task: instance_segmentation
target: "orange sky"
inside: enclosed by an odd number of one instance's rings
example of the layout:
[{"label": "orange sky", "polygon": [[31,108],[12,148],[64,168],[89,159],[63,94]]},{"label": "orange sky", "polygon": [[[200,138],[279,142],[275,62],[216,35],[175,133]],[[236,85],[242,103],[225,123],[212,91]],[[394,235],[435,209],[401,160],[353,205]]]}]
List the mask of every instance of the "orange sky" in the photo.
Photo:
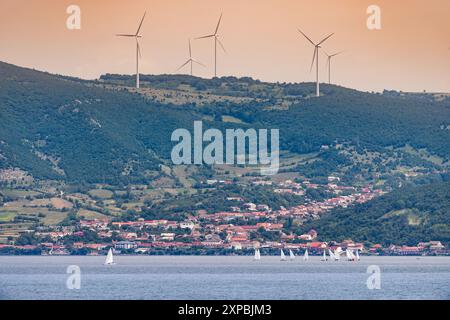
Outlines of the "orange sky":
[{"label": "orange sky", "polygon": [[[188,57],[187,39],[213,32],[221,10],[224,14],[220,34],[228,54],[219,53],[218,75],[250,76],[266,81],[294,82],[313,81],[314,73],[308,72],[314,48],[295,31],[299,26],[315,41],[334,31],[336,35],[324,44],[324,49],[330,52],[345,50],[333,63],[333,82],[349,87],[365,90],[395,89],[409,91],[450,91],[450,0],[212,0],[4,0],[0,0],[0,60],[41,70],[86,78],[96,78],[103,73],[134,73],[135,46],[133,40],[115,37],[115,33],[134,33],[144,10],[149,12],[143,28],[141,73],[173,73]],[[213,73],[213,40],[194,40],[193,45],[194,57],[206,64],[207,68],[198,67],[193,71],[196,75],[210,77]],[[366,8],[373,3],[382,8],[382,31],[369,31],[366,27]],[[82,13],[82,28],[79,32],[66,29],[66,7],[71,4],[80,5]],[[323,81],[327,76],[325,57],[321,55],[320,75]]]}]

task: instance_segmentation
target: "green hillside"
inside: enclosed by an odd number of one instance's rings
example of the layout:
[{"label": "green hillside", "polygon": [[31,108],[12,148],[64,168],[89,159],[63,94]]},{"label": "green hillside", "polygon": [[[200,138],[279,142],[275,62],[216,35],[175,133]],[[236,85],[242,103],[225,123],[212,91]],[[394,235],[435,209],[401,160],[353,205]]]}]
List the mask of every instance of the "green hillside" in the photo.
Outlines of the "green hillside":
[{"label": "green hillside", "polygon": [[[0,63],[0,168],[18,167],[29,172],[36,178],[51,179],[62,179],[73,182],[111,182],[147,181],[148,171],[159,171],[159,164],[168,162],[172,145],[170,135],[175,128],[192,128],[194,120],[203,120],[205,125],[222,129],[228,127],[280,128],[281,149],[298,154],[317,152],[324,145],[344,143],[366,150],[388,153],[387,147],[402,147],[408,145],[415,149],[424,149],[444,162],[450,159],[449,102],[428,102],[366,93],[335,86],[323,86],[323,98],[310,98],[314,84],[270,84],[247,78],[217,78],[209,80],[186,76],[142,76],[143,88],[156,89],[163,98],[158,100],[150,94],[140,94],[124,88],[130,81],[131,77],[108,75],[95,82],[63,77]],[[174,103],[173,90],[178,90],[204,100],[202,104],[192,102]],[[345,159],[328,163],[329,155],[310,170],[319,170],[327,164],[327,173],[346,163]]]},{"label": "green hillside", "polygon": [[127,165],[138,162],[140,170],[157,168],[159,162],[157,155],[167,150],[171,131],[170,127],[186,126],[193,122],[192,113],[171,110],[156,104],[146,102],[144,98],[138,95],[97,88],[88,83],[80,83],[60,77],[1,63],[0,68],[0,114],[0,148],[1,158],[0,167],[19,167],[30,172],[38,178],[65,179],[72,181],[115,181],[121,177],[121,173]]},{"label": "green hillside", "polygon": [[363,242],[378,243],[385,245],[396,244],[404,244],[415,245],[421,241],[429,241],[438,239],[446,243],[450,243],[450,181],[433,183],[421,186],[409,186],[402,188],[370,202],[345,209],[336,209],[320,219],[305,226],[305,230],[314,227],[318,232],[322,241],[350,239]]}]

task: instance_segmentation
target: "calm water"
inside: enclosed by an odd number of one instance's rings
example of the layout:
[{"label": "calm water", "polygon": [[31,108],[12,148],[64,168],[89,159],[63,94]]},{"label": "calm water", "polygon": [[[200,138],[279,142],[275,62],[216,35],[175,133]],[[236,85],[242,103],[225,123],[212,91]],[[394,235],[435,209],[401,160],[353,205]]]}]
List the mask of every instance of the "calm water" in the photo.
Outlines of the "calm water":
[{"label": "calm water", "polygon": [[[208,299],[402,299],[450,299],[450,257],[362,257],[361,262],[321,262],[319,257],[312,257],[308,263],[299,258],[293,262],[281,262],[278,257],[263,257],[261,261],[252,261],[252,257],[228,257],[116,256],[117,266],[103,266],[104,257],[20,257],[0,257],[0,299]],[[81,290],[70,290],[65,286],[68,276],[66,272],[68,265],[78,265],[81,269]],[[368,276],[366,272],[369,265],[378,265],[381,270],[381,290],[368,290],[366,283]]]}]

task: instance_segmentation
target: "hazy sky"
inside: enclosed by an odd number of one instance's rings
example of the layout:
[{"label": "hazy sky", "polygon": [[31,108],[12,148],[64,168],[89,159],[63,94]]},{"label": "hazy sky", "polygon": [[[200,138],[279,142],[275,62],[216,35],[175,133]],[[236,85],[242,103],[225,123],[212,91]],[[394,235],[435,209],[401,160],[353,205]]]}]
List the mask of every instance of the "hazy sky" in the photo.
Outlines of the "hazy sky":
[{"label": "hazy sky", "polygon": [[[134,33],[145,9],[149,12],[142,28],[142,73],[173,73],[188,57],[188,38],[213,33],[220,12],[224,14],[220,31],[221,38],[227,50],[226,54],[219,52],[218,75],[251,76],[265,81],[298,82],[314,80],[314,74],[309,71],[314,48],[295,30],[299,27],[316,42],[333,31],[337,34],[322,46],[327,52],[346,51],[333,62],[333,83],[364,90],[395,89],[409,91],[450,91],[450,0],[221,0],[0,0],[0,60],[19,65],[56,73],[92,79],[103,73],[135,73],[135,40],[115,37],[115,33]],[[194,73],[199,76],[211,77],[213,73],[213,39],[192,41],[194,58],[206,64],[208,68],[196,67]],[[382,30],[372,32],[366,28],[367,6],[377,4],[381,7]],[[67,8],[71,3],[81,7],[82,30],[71,31],[66,28]],[[320,54],[320,75],[326,81],[327,75],[325,56]]]}]

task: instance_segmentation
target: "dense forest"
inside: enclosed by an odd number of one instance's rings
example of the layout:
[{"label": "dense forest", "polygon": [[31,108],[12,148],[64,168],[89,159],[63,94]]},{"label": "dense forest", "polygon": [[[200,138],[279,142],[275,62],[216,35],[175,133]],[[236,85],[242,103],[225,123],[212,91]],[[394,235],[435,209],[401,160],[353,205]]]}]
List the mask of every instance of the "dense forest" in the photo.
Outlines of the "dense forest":
[{"label": "dense forest", "polygon": [[[170,140],[171,132],[178,128],[192,129],[194,120],[204,120],[204,127],[227,128],[280,128],[281,149],[295,153],[306,153],[319,151],[322,146],[343,142],[349,142],[362,148],[383,152],[388,147],[400,147],[408,145],[418,149],[422,148],[446,161],[450,158],[450,108],[447,101],[437,102],[360,92],[336,86],[323,85],[323,97],[316,99],[309,97],[313,87],[311,83],[292,84],[282,83],[270,84],[247,78],[226,77],[222,78],[204,79],[186,76],[142,76],[143,86],[158,88],[176,88],[180,85],[187,85],[200,92],[252,98],[245,103],[218,101],[207,103],[201,107],[194,104],[180,105],[164,104],[139,94],[119,89],[115,90],[103,88],[102,84],[109,82],[125,84],[131,80],[129,76],[106,75],[99,81],[87,81],[54,75],[0,63],[0,168],[20,167],[38,178],[63,179],[72,182],[101,182],[118,183],[125,179],[145,182],[145,172],[149,170],[159,170],[159,165],[169,159],[173,144]],[[332,162],[325,159],[307,170],[312,172],[325,168],[327,173],[348,160],[334,157]],[[239,119],[239,123],[222,121],[224,115]],[[290,103],[288,107],[273,108],[285,99]]]}]

